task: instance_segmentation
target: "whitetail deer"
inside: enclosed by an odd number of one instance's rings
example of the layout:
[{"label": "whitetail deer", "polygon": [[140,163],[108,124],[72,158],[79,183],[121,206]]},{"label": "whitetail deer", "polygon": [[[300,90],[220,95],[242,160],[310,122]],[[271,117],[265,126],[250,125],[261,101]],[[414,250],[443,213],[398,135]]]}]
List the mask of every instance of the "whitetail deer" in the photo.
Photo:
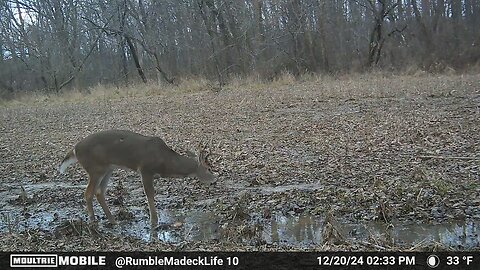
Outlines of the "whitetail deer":
[{"label": "whitetail deer", "polygon": [[105,194],[108,182],[112,172],[115,168],[127,168],[140,172],[145,193],[147,198],[150,214],[151,229],[155,229],[158,223],[158,217],[154,201],[155,190],[153,184],[153,179],[155,175],[178,178],[190,176],[195,176],[205,183],[213,183],[215,179],[214,175],[210,172],[210,168],[205,151],[200,150],[197,161],[191,157],[183,156],[170,149],[163,140],[157,137],[150,137],[124,130],[109,130],[92,134],[80,141],[67,153],[58,170],[63,174],[68,166],[78,161],[88,174],[89,178],[88,185],[84,193],[90,222],[95,220],[93,208],[93,198],[94,194],[111,224],[116,223],[105,201]]}]

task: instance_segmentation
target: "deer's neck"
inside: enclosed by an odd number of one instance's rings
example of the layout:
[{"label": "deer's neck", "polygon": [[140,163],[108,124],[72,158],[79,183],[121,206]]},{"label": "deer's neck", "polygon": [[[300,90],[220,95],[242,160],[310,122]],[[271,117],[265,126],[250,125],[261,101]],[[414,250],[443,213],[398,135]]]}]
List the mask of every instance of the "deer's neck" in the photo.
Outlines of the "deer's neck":
[{"label": "deer's neck", "polygon": [[192,175],[197,172],[198,165],[196,160],[189,157],[177,154],[172,157],[166,161],[167,165],[166,163],[165,169],[167,170],[166,175],[172,177],[183,177],[187,176]]}]

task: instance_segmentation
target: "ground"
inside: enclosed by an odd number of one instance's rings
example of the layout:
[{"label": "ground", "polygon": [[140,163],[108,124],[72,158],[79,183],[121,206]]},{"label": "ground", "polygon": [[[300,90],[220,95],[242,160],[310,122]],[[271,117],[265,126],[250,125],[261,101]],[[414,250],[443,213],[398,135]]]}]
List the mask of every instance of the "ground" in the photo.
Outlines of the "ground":
[{"label": "ground", "polygon": [[[67,101],[49,97],[30,103],[9,103],[0,108],[0,233],[2,250],[61,251],[84,250],[388,250],[479,249],[480,193],[480,75],[401,75],[370,74],[339,77],[320,77],[264,83],[240,82],[221,90],[205,87],[204,91],[185,93],[159,89],[144,95],[125,96],[111,95]],[[91,133],[109,128],[128,129],[147,135],[157,135],[178,152],[194,151],[201,142],[211,151],[210,161],[217,176],[215,185],[205,186],[193,178],[156,180],[156,203],[162,227],[150,234],[147,207],[139,176],[135,172],[117,171],[113,176],[106,200],[121,225],[109,226],[102,210],[94,200],[95,213],[100,220],[96,225],[87,223],[83,192],[86,185],[86,173],[77,165],[70,167],[65,175],[58,174],[59,163],[76,142]]]}]

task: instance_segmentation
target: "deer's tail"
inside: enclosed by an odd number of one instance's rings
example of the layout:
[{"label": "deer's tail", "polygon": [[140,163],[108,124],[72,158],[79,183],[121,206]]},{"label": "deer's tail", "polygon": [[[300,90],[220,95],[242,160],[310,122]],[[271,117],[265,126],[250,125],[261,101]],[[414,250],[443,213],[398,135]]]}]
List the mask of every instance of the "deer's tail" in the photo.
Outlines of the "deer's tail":
[{"label": "deer's tail", "polygon": [[71,165],[77,162],[76,154],[75,153],[75,149],[73,149],[68,152],[60,165],[59,170],[61,174],[64,174],[67,168]]}]

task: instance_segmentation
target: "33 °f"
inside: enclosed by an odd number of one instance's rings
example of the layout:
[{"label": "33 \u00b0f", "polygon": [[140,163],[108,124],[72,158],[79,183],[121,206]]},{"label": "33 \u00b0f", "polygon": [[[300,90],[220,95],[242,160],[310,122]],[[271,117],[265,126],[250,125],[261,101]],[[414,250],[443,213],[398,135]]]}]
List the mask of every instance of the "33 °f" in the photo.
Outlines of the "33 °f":
[{"label": "33 \u00b0f", "polygon": [[471,255],[465,255],[467,256],[462,256],[461,258],[458,256],[447,256],[447,265],[458,265],[460,264],[460,260],[464,261],[467,264],[465,265],[469,265],[473,262],[473,258],[475,258]]}]

